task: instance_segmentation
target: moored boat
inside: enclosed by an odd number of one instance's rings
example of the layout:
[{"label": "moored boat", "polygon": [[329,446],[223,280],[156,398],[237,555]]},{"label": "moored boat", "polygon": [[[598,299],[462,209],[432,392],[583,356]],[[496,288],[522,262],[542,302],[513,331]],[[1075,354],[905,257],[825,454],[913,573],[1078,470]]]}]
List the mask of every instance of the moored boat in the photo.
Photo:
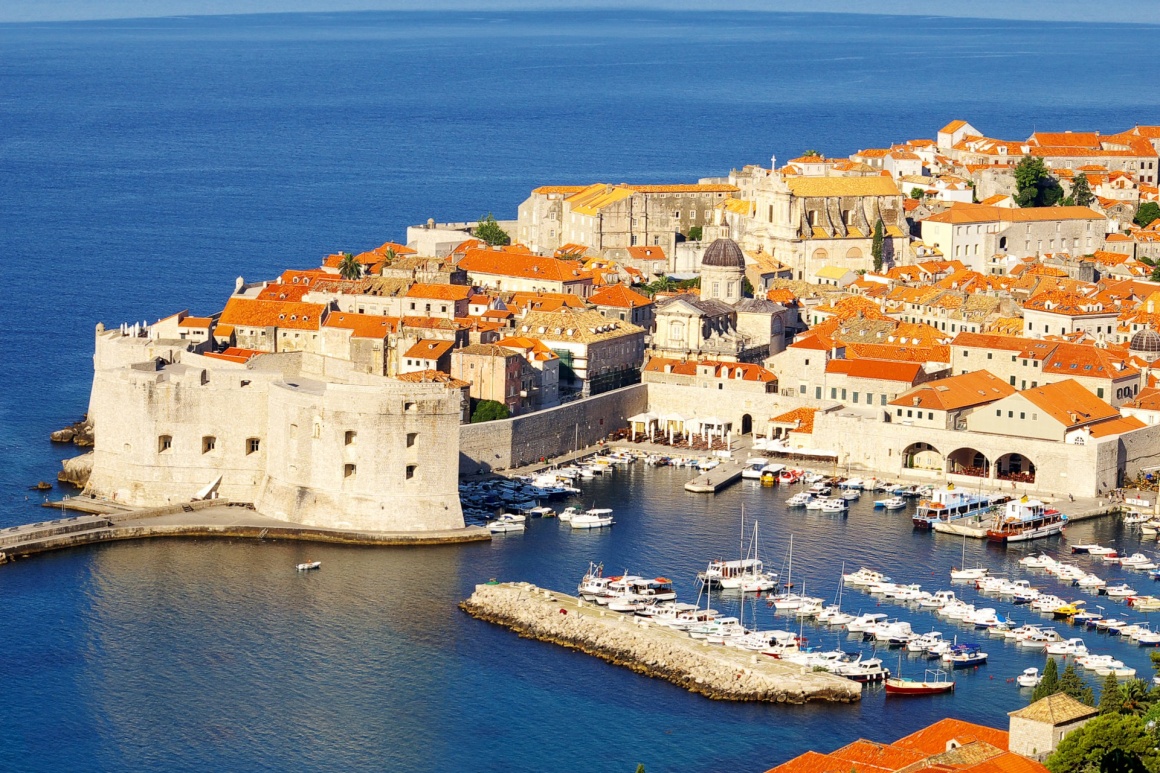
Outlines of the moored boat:
[{"label": "moored boat", "polygon": [[988,531],[988,539],[993,542],[1006,543],[1038,539],[1062,533],[1067,523],[1067,516],[1053,508],[1049,508],[1042,502],[1025,496],[1019,500],[1005,503],[1003,510],[996,514]]},{"label": "moored boat", "polygon": [[885,679],[885,691],[887,695],[912,696],[939,694],[953,691],[956,683],[949,678],[947,672],[941,669],[931,670],[927,669],[922,680],[918,680],[899,676]]},{"label": "moored boat", "polygon": [[920,501],[913,519],[915,528],[926,530],[931,529],[936,522],[950,522],[974,516],[988,511],[996,505],[1006,502],[1010,497],[997,497],[979,492],[962,491],[955,488],[954,484],[949,484],[944,488],[933,492],[929,498]]},{"label": "moored boat", "polygon": [[308,561],[296,565],[296,571],[311,571],[320,569],[321,565],[321,561]]}]

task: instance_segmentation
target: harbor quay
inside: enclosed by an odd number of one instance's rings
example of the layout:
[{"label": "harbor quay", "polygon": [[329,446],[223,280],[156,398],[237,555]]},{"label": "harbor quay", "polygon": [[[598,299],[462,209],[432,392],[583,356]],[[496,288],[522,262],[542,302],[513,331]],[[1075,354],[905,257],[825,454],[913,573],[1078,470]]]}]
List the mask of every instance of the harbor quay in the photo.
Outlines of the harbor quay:
[{"label": "harbor quay", "polygon": [[698,641],[645,620],[608,611],[571,596],[523,582],[478,585],[460,607],[473,617],[506,627],[525,637],[572,648],[643,674],[664,679],[706,697],[721,700],[779,703],[804,703],[809,701],[854,702],[861,699],[861,685],[844,678],[764,656]]}]

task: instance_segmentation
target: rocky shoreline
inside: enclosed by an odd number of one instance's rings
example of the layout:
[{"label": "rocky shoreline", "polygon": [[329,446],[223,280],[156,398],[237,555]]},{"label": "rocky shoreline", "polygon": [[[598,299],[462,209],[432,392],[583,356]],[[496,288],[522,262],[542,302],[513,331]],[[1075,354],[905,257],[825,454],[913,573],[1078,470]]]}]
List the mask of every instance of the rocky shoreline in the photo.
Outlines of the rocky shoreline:
[{"label": "rocky shoreline", "polygon": [[539,588],[527,583],[486,584],[477,586],[472,596],[460,604],[460,608],[472,617],[509,628],[524,637],[568,647],[649,676],[662,679],[711,699],[799,704],[809,701],[853,702],[861,699],[861,685],[831,674],[818,672],[746,651],[707,644],[633,616],[610,612],[572,597]]},{"label": "rocky shoreline", "polygon": [[[62,469],[57,475],[57,481],[82,489],[86,485],[93,468],[93,452],[89,451],[79,456],[62,460]],[[53,443],[74,445],[83,448],[92,448],[94,444],[94,431],[93,424],[87,415],[79,421],[50,433],[50,439]]]}]

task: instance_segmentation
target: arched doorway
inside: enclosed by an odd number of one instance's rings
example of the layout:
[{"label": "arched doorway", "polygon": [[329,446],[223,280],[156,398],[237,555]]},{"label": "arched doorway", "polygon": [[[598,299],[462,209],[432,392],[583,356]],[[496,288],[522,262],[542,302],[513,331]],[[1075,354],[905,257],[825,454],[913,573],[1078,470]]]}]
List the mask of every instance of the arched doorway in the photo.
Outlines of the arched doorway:
[{"label": "arched doorway", "polygon": [[741,423],[741,431],[742,435],[748,435],[752,433],[752,419],[751,415],[747,413],[742,416]]},{"label": "arched doorway", "polygon": [[990,469],[990,462],[984,454],[976,449],[967,447],[955,450],[947,456],[949,473],[979,477],[989,477]]},{"label": "arched doorway", "polygon": [[945,459],[939,450],[926,442],[916,442],[908,446],[903,452],[904,467],[908,469],[930,470],[941,472],[944,468]]},{"label": "arched doorway", "polygon": [[1001,456],[996,460],[996,477],[1003,480],[1026,483],[1035,483],[1036,466],[1029,459],[1018,453],[1009,453]]}]

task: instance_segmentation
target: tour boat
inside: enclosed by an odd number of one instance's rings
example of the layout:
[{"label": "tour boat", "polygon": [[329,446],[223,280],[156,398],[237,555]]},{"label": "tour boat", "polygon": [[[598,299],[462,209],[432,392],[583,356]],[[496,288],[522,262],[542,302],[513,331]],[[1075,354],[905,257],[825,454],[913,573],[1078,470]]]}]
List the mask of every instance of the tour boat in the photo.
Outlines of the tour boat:
[{"label": "tour boat", "polygon": [[1024,670],[1016,679],[1017,684],[1022,688],[1033,688],[1037,686],[1042,679],[1038,668],[1032,667]]},{"label": "tour boat", "polygon": [[726,561],[718,560],[712,561],[708,564],[707,569],[698,573],[697,578],[700,582],[722,587],[737,588],[740,584],[738,578],[746,574],[763,573],[763,565],[760,560],[752,558]]},{"label": "tour boat", "polygon": [[936,522],[950,522],[979,515],[1008,498],[1004,497],[997,498],[987,494],[957,490],[952,483],[944,488],[933,492],[930,499],[920,501],[913,519],[914,528],[930,530]]},{"label": "tour boat", "polygon": [[886,695],[915,696],[939,694],[953,691],[955,687],[955,682],[949,679],[947,672],[941,669],[932,670],[928,669],[925,673],[923,681],[899,676],[886,678],[884,682]]},{"label": "tour boat", "polygon": [[321,569],[321,561],[312,561],[296,564],[296,571],[308,571]]},{"label": "tour boat", "polygon": [[1053,508],[1047,508],[1040,500],[1033,500],[1025,496],[1020,500],[1005,503],[1003,511],[995,515],[991,527],[987,532],[988,539],[993,542],[1006,543],[1038,539],[1062,533],[1067,523],[1067,516]]},{"label": "tour boat", "polygon": [[599,528],[613,525],[612,510],[607,508],[594,508],[572,516],[569,522],[572,529],[588,529]]},{"label": "tour boat", "polygon": [[884,509],[888,511],[898,510],[907,507],[907,501],[903,498],[898,496],[894,496],[884,499],[876,500],[873,506],[877,509]]}]

